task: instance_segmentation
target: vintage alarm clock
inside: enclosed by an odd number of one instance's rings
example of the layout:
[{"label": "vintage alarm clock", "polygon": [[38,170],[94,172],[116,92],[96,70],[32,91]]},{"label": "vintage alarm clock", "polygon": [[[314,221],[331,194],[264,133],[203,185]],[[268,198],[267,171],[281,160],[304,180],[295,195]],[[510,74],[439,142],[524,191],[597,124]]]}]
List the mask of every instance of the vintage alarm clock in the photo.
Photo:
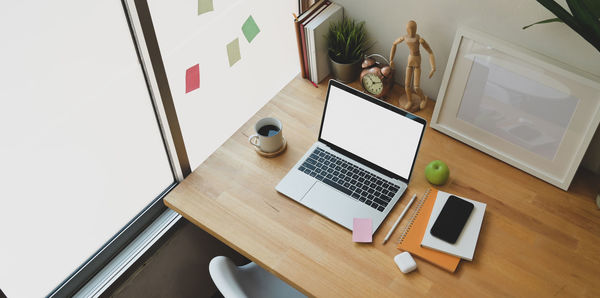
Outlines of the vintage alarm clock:
[{"label": "vintage alarm clock", "polygon": [[[366,57],[362,64],[363,69],[360,75],[360,81],[363,87],[364,91],[373,96],[381,99],[382,97],[386,96],[393,86],[393,72],[386,58],[378,54],[373,54]],[[373,58],[379,58],[380,62]]]}]

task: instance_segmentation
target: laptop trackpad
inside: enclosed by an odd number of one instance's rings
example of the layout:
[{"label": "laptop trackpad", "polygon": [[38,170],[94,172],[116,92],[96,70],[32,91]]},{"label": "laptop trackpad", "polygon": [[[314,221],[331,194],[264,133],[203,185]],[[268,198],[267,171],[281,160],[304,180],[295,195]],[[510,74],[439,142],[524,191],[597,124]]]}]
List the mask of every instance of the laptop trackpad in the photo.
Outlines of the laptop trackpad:
[{"label": "laptop trackpad", "polygon": [[340,192],[321,182],[317,182],[305,196],[302,201],[303,204],[319,213],[351,230],[353,226],[353,218],[358,217],[366,217],[365,208],[359,208],[362,206],[351,198]]}]

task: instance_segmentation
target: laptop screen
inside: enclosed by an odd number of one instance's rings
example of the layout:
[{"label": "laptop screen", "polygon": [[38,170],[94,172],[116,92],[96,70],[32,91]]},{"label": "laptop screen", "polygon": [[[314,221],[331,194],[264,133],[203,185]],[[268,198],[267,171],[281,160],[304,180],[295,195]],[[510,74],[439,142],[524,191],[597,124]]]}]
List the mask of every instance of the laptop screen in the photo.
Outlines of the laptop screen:
[{"label": "laptop screen", "polygon": [[403,178],[409,180],[411,172],[425,126],[425,120],[399,109],[370,97],[348,87],[332,81],[330,85],[319,139],[325,141]]}]

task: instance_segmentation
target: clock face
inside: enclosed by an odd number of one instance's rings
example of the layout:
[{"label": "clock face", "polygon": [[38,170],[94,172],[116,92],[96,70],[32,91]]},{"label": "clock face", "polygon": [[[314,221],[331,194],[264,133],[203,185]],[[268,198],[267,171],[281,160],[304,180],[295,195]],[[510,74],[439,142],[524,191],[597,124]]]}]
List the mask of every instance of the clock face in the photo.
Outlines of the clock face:
[{"label": "clock face", "polygon": [[362,80],[362,84],[366,91],[374,95],[377,95],[381,93],[383,89],[383,83],[380,78],[376,75],[372,73],[369,73],[364,76]]}]

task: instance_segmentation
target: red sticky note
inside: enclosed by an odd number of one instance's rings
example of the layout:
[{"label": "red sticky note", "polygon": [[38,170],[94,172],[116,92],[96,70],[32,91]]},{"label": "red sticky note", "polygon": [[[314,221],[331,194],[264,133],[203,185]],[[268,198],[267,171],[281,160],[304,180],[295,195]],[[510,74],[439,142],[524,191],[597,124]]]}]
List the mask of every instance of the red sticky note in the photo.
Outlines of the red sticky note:
[{"label": "red sticky note", "polygon": [[186,74],[186,93],[188,93],[200,87],[200,80],[199,65],[197,64],[187,69]]},{"label": "red sticky note", "polygon": [[370,243],[372,242],[372,218],[353,218],[353,242]]}]

